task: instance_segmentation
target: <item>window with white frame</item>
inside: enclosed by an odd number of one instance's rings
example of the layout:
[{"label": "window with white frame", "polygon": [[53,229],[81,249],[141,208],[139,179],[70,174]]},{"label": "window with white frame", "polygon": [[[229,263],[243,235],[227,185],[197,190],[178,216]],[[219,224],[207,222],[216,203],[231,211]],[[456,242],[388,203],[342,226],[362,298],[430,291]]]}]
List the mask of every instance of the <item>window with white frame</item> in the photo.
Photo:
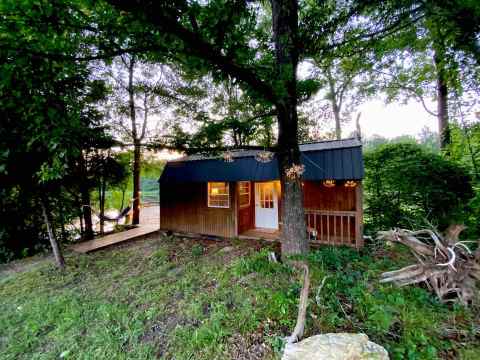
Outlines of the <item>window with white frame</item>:
[{"label": "window with white frame", "polygon": [[239,182],[239,205],[241,208],[248,207],[250,204],[251,189],[249,181],[243,181]]},{"label": "window with white frame", "polygon": [[208,182],[208,207],[225,208],[229,208],[230,204],[229,186],[229,182]]}]

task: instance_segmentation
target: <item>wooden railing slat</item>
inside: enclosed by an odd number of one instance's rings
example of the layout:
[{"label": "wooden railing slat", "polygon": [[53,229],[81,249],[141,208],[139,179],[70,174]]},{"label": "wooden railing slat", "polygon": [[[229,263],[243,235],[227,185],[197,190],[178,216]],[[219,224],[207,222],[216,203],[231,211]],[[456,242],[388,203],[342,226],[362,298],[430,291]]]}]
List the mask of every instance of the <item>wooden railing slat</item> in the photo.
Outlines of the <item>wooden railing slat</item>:
[{"label": "wooden railing slat", "polygon": [[[325,243],[333,245],[352,245],[352,241],[356,235],[354,234],[352,239],[351,229],[352,223],[356,225],[357,221],[355,211],[335,211],[311,209],[305,209],[306,219],[307,226],[311,229],[315,229],[317,232],[317,243]],[[324,225],[324,220],[325,218],[326,225]],[[345,224],[347,228],[345,232]],[[355,241],[353,243],[355,246]]]}]

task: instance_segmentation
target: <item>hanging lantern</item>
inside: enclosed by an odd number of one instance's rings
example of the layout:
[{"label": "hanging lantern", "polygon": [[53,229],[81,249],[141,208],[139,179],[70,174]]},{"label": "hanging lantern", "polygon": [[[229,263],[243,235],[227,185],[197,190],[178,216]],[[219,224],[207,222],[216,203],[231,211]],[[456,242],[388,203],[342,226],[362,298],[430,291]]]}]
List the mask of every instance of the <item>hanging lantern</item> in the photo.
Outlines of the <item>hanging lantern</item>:
[{"label": "hanging lantern", "polygon": [[234,161],[233,157],[233,153],[232,152],[227,150],[228,151],[225,151],[222,155],[223,161],[225,162],[229,162],[229,163]]},{"label": "hanging lantern", "polygon": [[349,180],[345,182],[344,185],[346,187],[352,188],[357,186],[357,185],[356,181],[350,180]]},{"label": "hanging lantern", "polygon": [[267,163],[273,160],[273,153],[268,151],[259,151],[255,156],[255,160],[262,163]]},{"label": "hanging lantern", "polygon": [[305,169],[304,165],[294,164],[289,168],[285,170],[285,172],[286,175],[289,180],[293,180],[300,179],[303,174],[305,170]]},{"label": "hanging lantern", "polygon": [[331,179],[328,179],[323,181],[323,185],[328,188],[334,187],[335,185],[335,180]]}]

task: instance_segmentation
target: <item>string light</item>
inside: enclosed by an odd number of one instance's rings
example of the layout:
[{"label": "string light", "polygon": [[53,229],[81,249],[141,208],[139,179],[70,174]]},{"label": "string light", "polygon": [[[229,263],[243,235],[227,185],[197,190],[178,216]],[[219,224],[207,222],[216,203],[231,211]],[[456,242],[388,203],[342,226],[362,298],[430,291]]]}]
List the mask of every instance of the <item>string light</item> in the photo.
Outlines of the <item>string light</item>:
[{"label": "string light", "polygon": [[305,170],[305,169],[304,165],[297,164],[293,164],[290,168],[286,169],[285,172],[286,175],[289,180],[293,180],[300,179],[303,174]]},{"label": "string light", "polygon": [[335,180],[329,179],[323,181],[323,185],[328,188],[334,187],[335,185]]},{"label": "string light", "polygon": [[257,153],[256,152],[255,159],[257,161],[263,163],[267,163],[273,160],[273,153],[268,151],[261,151]]},{"label": "string light", "polygon": [[344,185],[346,187],[350,187],[352,188],[357,186],[357,183],[356,182],[352,180],[349,180],[345,182]]},{"label": "string light", "polygon": [[234,161],[233,157],[233,153],[232,152],[227,150],[228,151],[225,151],[222,155],[224,163],[225,162],[229,162],[229,163]]}]

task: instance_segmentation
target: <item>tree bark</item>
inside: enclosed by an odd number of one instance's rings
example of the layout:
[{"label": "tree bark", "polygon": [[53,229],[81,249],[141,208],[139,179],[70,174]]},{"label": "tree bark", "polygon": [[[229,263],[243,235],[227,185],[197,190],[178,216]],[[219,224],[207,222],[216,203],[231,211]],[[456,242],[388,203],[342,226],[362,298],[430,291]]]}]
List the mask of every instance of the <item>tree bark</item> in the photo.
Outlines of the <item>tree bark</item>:
[{"label": "tree bark", "polygon": [[332,107],[332,111],[334,115],[335,125],[335,135],[337,140],[341,140],[341,128],[340,109],[339,105],[337,103],[337,95],[335,87],[335,81],[332,76],[329,68],[327,71],[327,77],[329,85],[330,91],[329,99]]},{"label": "tree bark", "polygon": [[440,49],[436,49],[434,55],[434,61],[436,69],[437,97],[437,115],[439,131],[440,146],[442,150],[446,148],[451,142],[450,135],[449,121],[448,114],[448,88],[444,65],[443,60],[443,53]]},{"label": "tree bark", "polygon": [[141,192],[140,183],[140,179],[141,157],[141,147],[140,143],[136,142],[135,141],[134,150],[133,175],[133,205],[132,224],[136,225],[140,223],[140,190]]},{"label": "tree bark", "polygon": [[308,253],[308,245],[303,204],[303,193],[300,179],[288,179],[285,171],[296,164],[300,164],[300,153],[297,136],[298,132],[296,73],[298,62],[298,5],[296,0],[272,0],[273,33],[274,37],[276,61],[276,80],[274,89],[276,97],[276,105],[279,130],[278,134],[278,148],[277,152],[282,189],[282,204],[281,208],[282,218],[282,232],[281,241],[282,253],[287,255]]},{"label": "tree bark", "polygon": [[47,202],[45,198],[40,201],[41,204],[42,212],[45,224],[47,228],[47,232],[54,256],[57,267],[62,270],[65,268],[65,262],[59,246],[52,228],[49,212],[47,209]]},{"label": "tree bark", "polygon": [[90,193],[88,187],[81,186],[81,195],[82,209],[82,213],[84,221],[84,229],[83,240],[90,240],[94,238],[93,226],[92,219],[92,213],[90,205],[91,204],[90,199]]},{"label": "tree bark", "polygon": [[341,124],[340,113],[337,105],[335,101],[333,99],[332,101],[332,109],[334,114],[335,124],[335,135],[337,140],[341,140],[342,136],[341,129]]},{"label": "tree bark", "polygon": [[[129,80],[128,85],[130,118],[131,122],[131,134],[134,145],[134,149],[133,176],[133,201],[132,224],[136,225],[140,223],[140,184],[141,150],[141,145],[137,130],[135,102],[135,93],[133,81],[135,63],[135,59],[131,56],[129,64]],[[144,129],[145,127],[146,117],[145,119],[144,118]],[[144,132],[142,131],[142,137]]]},{"label": "tree bark", "polygon": [[[105,202],[106,184],[106,180],[105,176],[106,175],[102,176],[100,180],[99,191],[99,198],[100,218],[100,232],[103,236],[104,232],[104,226],[105,222],[104,218],[105,210]],[[105,169],[102,170],[105,171]]]}]

